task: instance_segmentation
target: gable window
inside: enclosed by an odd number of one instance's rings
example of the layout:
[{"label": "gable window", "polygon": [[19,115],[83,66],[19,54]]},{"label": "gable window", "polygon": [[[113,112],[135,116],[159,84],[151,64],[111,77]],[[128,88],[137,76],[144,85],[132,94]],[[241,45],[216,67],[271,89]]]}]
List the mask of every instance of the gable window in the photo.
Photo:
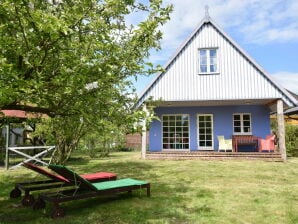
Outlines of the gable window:
[{"label": "gable window", "polygon": [[162,124],[163,136],[162,140],[163,144],[163,149],[189,149],[189,115],[163,115],[162,120]]},{"label": "gable window", "polygon": [[238,113],[233,115],[233,130],[234,134],[241,134],[245,135],[245,134],[249,135],[252,134],[251,127],[251,114],[245,113]]},{"label": "gable window", "polygon": [[214,73],[218,73],[218,65],[217,60],[218,56],[217,49],[215,48],[211,48],[209,49],[199,49],[199,74],[205,74]]}]

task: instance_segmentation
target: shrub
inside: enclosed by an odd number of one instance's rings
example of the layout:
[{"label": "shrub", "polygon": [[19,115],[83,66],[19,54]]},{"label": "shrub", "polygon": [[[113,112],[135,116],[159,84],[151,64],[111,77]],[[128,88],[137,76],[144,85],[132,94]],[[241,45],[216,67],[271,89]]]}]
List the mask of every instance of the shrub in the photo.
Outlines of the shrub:
[{"label": "shrub", "polygon": [[298,157],[298,126],[294,125],[286,124],[286,141],[287,155],[289,156],[293,156]]}]

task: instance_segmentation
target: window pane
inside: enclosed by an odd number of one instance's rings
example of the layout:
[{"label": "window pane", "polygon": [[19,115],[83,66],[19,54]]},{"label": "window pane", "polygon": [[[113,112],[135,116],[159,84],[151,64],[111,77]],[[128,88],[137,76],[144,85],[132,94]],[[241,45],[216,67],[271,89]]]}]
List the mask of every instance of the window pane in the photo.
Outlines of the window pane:
[{"label": "window pane", "polygon": [[166,149],[170,148],[169,147],[169,144],[163,144],[163,148]]},{"label": "window pane", "polygon": [[240,121],[234,121],[234,126],[240,126],[241,125]]},{"label": "window pane", "polygon": [[249,127],[250,126],[250,122],[248,121],[244,121],[244,126],[248,126]]},{"label": "window pane", "polygon": [[244,127],[244,132],[246,133],[250,132],[250,127]]},{"label": "window pane", "polygon": [[180,127],[176,127],[176,132],[178,133],[182,132],[182,128]]},{"label": "window pane", "polygon": [[212,133],[212,129],[211,128],[207,128],[205,131],[206,134],[211,134]]},{"label": "window pane", "polygon": [[207,50],[200,50],[200,56],[203,57],[207,57]]},{"label": "window pane", "polygon": [[204,122],[199,122],[199,126],[200,128],[204,128],[206,125],[206,123]]},{"label": "window pane", "polygon": [[188,133],[183,133],[183,137],[188,137]]},{"label": "window pane", "polygon": [[234,120],[240,120],[240,115],[234,115]]},{"label": "window pane", "polygon": [[201,65],[200,68],[200,72],[205,73],[207,72],[207,66],[205,65]]},{"label": "window pane", "polygon": [[250,115],[248,114],[244,115],[243,116],[243,120],[250,120]]},{"label": "window pane", "polygon": [[185,126],[183,127],[188,126],[188,121],[183,121],[182,126]]},{"label": "window pane", "polygon": [[217,51],[216,49],[210,49],[210,57],[216,57]]},{"label": "window pane", "polygon": [[210,64],[212,65],[216,65],[217,63],[217,59],[215,58],[210,58]]},{"label": "window pane", "polygon": [[210,141],[206,141],[206,146],[211,147],[212,146],[212,142]]},{"label": "window pane", "polygon": [[189,141],[189,139],[187,138],[183,138],[183,143],[188,143]]},{"label": "window pane", "polygon": [[238,132],[237,133],[241,132],[241,128],[239,127],[234,127],[234,132]]},{"label": "window pane", "polygon": [[211,65],[210,68],[210,72],[216,72],[217,70],[217,66],[215,65]]},{"label": "window pane", "polygon": [[200,135],[200,140],[203,140],[201,141],[206,140],[206,136],[204,135]]},{"label": "window pane", "polygon": [[183,115],[181,118],[183,121],[188,121],[188,116]]},{"label": "window pane", "polygon": [[200,58],[200,65],[207,65],[207,58],[203,57],[205,58]]}]

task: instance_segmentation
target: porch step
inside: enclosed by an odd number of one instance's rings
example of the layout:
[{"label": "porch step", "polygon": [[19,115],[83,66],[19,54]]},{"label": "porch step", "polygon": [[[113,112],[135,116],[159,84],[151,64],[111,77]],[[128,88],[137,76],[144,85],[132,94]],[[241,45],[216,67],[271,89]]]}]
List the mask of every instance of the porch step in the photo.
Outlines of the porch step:
[{"label": "porch step", "polygon": [[151,159],[172,160],[197,160],[195,159],[202,160],[261,160],[266,161],[283,162],[283,160],[280,153],[275,153],[277,152],[271,153],[249,152],[147,152],[146,157],[146,159]]}]

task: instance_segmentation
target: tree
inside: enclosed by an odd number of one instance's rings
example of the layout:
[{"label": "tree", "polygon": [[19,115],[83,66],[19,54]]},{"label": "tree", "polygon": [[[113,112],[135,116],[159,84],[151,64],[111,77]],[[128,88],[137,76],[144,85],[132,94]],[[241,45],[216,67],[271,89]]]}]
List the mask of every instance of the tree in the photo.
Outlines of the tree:
[{"label": "tree", "polygon": [[[162,7],[162,0],[154,0],[144,3],[132,0],[1,0],[0,11],[0,109],[18,109],[46,114],[57,123],[51,127],[56,127],[55,133],[65,126],[77,125],[70,130],[86,130],[88,126],[99,126],[104,124],[106,120],[112,120],[122,124],[127,122],[125,114],[132,115],[133,100],[131,96],[134,90],[128,78],[142,74],[150,74],[158,70],[148,60],[151,48],[160,49],[159,42],[162,37],[159,27],[167,21],[172,7],[168,6]],[[134,13],[141,13],[146,15],[145,19],[136,25],[128,24],[126,18]],[[58,142],[70,142],[65,140],[61,141],[57,138]],[[86,125],[82,127],[81,119]]]}]

